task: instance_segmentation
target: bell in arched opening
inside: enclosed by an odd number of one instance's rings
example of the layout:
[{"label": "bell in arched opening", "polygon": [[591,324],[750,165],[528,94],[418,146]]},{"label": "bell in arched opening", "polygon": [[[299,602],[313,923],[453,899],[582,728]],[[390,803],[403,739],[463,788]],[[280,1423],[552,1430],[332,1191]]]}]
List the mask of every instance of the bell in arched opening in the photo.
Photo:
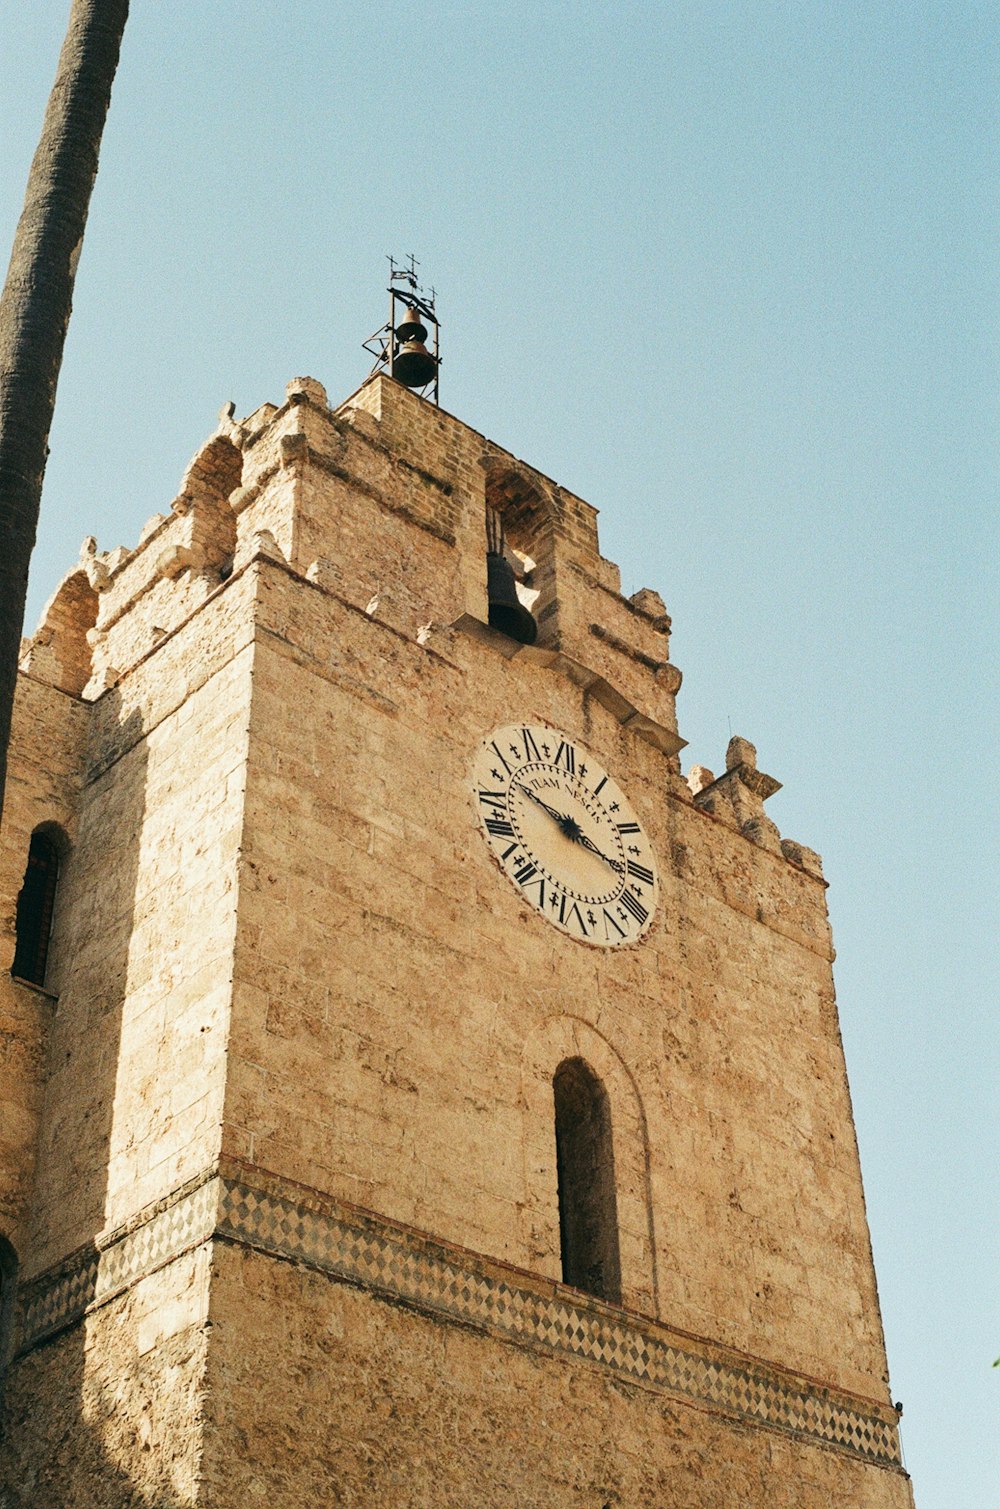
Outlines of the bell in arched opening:
[{"label": "bell in arched opening", "polygon": [[522,644],[533,644],[537,636],[537,621],[518,596],[514,569],[504,553],[504,537],[502,519],[494,509],[487,511],[487,575],[488,619],[489,625]]}]

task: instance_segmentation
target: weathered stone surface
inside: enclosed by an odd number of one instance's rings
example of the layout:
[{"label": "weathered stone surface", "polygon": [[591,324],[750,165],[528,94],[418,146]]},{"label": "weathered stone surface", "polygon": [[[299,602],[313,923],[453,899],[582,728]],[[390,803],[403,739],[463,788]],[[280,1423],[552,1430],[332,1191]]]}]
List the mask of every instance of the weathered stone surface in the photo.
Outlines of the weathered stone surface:
[{"label": "weathered stone surface", "polygon": [[620,1506],[624,1509],[731,1509],[735,1506],[865,1505],[873,1509],[902,1509],[910,1502],[907,1482],[897,1474],[776,1433],[760,1431],[607,1376],[549,1352],[524,1350],[459,1327],[447,1327],[286,1263],[231,1249],[219,1252],[208,1367],[208,1423],[203,1471],[208,1504],[265,1501],[279,1509],[297,1509],[303,1502],[497,1509],[507,1506]]},{"label": "weathered stone surface", "polygon": [[[186,473],[178,499],[131,550],[90,550],[28,653],[18,703],[0,862],[7,968],[29,836],[38,823],[58,824],[67,839],[45,994],[8,980],[0,995],[0,1233],[19,1255],[24,1307],[1,1456],[6,1509],[26,1505],[475,1504],[899,1506],[911,1503],[906,1475],[845,1443],[740,1417],[706,1394],[688,1402],[617,1374],[605,1358],[567,1354],[536,1316],[520,1339],[460,1324],[444,1302],[324,1261],[301,1231],[333,1205],[448,1250],[456,1272],[556,1295],[562,1278],[551,1078],[566,1057],[584,1057],[610,1097],[625,1334],[642,1347],[642,1325],[672,1328],[708,1366],[722,1351],[795,1390],[845,1398],[896,1441],[831,970],[832,950],[818,855],[779,836],[762,805],[776,787],[746,739],[732,741],[723,776],[681,781],[668,615],[655,591],[621,597],[616,568],[598,554],[595,509],[387,378],[375,378],[333,413],[311,378],[237,425],[228,409]],[[653,841],[661,880],[658,912],[640,944],[607,952],[558,933],[508,885],[481,839],[469,784],[473,753],[488,730],[522,720],[565,730],[615,775]],[[532,562],[540,651],[521,655],[485,625],[485,507],[506,510],[511,546]],[[247,1209],[181,1217],[229,1169]],[[264,1198],[276,1225],[263,1236],[254,1223]]]}]

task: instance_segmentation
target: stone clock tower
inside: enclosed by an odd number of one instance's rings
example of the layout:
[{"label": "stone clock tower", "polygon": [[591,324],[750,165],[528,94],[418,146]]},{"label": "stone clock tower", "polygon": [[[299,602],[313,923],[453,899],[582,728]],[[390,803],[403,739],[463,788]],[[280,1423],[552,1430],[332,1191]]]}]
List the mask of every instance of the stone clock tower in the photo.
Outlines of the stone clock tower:
[{"label": "stone clock tower", "polygon": [[[367,1506],[904,1509],[913,1502],[900,1460],[831,975],[832,951],[818,856],[779,835],[763,804],[776,787],[744,739],[731,741],[723,773],[681,777],[668,618],[655,591],[622,597],[617,568],[599,554],[594,509],[388,376],[375,376],[337,409],[309,378],[238,424],[228,412],[190,467],[169,512],[152,518],[134,549],[101,554],[89,540],[24,649],[0,865],[4,946],[0,1078],[0,1273],[6,1377],[0,1487],[2,1509]],[[522,615],[533,644],[489,625],[486,522]]]}]

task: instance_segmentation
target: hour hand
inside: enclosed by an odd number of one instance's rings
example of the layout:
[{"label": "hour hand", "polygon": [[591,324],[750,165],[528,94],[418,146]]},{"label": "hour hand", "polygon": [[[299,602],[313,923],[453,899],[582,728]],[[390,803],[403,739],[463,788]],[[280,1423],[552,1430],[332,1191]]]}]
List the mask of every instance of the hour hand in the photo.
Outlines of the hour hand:
[{"label": "hour hand", "polygon": [[581,832],[577,840],[581,845],[601,859],[614,870],[619,873],[623,872],[624,867],[618,860],[611,858],[598,849],[588,836]]}]

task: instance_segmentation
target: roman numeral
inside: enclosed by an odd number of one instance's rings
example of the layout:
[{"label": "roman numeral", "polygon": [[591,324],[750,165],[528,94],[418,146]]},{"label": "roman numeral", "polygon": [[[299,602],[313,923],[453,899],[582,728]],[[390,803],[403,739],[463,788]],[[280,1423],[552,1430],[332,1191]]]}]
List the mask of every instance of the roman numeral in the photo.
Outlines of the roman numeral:
[{"label": "roman numeral", "polygon": [[566,927],[574,918],[584,937],[588,935],[588,927],[577,903],[573,901],[567,909],[567,897],[562,895],[560,904],[559,917],[560,922]]},{"label": "roman numeral", "polygon": [[528,728],[522,728],[521,732],[525,750],[526,760],[540,761],[541,755],[538,746],[531,733]]},{"label": "roman numeral", "polygon": [[479,793],[479,799],[482,804],[493,808],[502,812],[506,810],[506,795],[502,792],[490,792],[481,790]]},{"label": "roman numeral", "polygon": [[641,927],[648,918],[649,912],[633,895],[630,891],[626,890],[620,898],[621,905],[629,911]]},{"label": "roman numeral", "polygon": [[491,741],[491,746],[498,759],[508,774],[512,773],[510,766],[499,749],[495,741]]},{"label": "roman numeral", "polygon": [[638,823],[623,823],[618,825],[618,830],[620,834],[635,834],[641,832]]},{"label": "roman numeral", "polygon": [[594,789],[592,793],[595,797],[599,795],[601,791],[607,782],[609,776],[605,775]]},{"label": "roman numeral", "polygon": [[487,817],[485,820],[485,825],[488,832],[493,836],[515,837],[513,825],[507,820],[497,817]]},{"label": "roman numeral", "polygon": [[546,878],[538,872],[536,866],[529,861],[525,861],[515,873],[514,878],[523,889],[536,885],[540,888],[536,904],[541,908],[544,908],[546,897]]},{"label": "roman numeral", "polygon": [[575,751],[572,745],[565,741],[561,741],[555,756],[555,764],[562,762],[569,776],[575,774]]},{"label": "roman numeral", "polygon": [[626,929],[622,927],[613,915],[605,908],[602,911],[605,927],[605,937],[606,941],[611,940],[611,934],[609,930],[609,924],[614,928],[619,937],[623,937],[627,936]]},{"label": "roman numeral", "polygon": [[628,874],[648,885],[652,885],[654,880],[653,871],[639,864],[630,859],[627,864]]},{"label": "roman numeral", "polygon": [[500,857],[504,863],[519,846],[518,842],[516,840],[504,851]]}]

